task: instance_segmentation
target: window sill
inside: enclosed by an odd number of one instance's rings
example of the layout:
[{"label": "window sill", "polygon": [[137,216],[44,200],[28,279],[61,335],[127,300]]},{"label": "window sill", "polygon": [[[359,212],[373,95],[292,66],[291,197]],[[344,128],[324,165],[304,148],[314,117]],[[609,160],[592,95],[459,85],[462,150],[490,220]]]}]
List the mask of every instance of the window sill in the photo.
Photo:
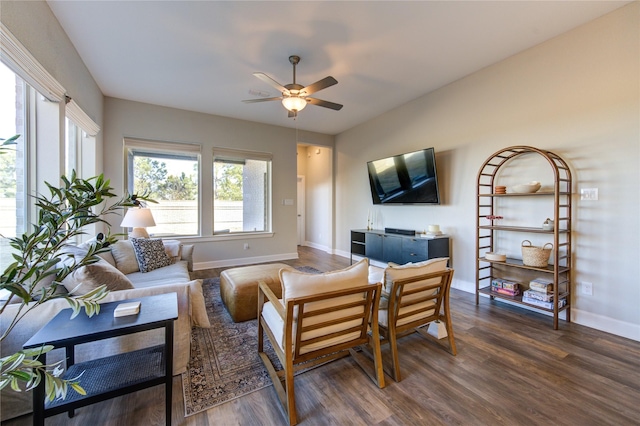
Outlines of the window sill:
[{"label": "window sill", "polygon": [[221,241],[240,240],[264,238],[271,238],[275,234],[272,232],[248,232],[244,233],[227,233],[204,236],[164,236],[151,236],[154,238],[159,238],[177,240],[183,243],[197,243]]}]

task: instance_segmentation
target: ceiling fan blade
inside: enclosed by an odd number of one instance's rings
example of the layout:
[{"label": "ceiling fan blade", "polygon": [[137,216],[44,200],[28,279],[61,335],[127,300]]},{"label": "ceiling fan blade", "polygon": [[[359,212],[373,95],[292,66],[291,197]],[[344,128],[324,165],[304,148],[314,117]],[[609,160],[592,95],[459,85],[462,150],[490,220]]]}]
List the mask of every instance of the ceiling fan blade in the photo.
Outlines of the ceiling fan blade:
[{"label": "ceiling fan blade", "polygon": [[334,85],[338,83],[336,79],[331,76],[328,76],[306,87],[301,90],[301,95],[306,96],[314,93],[318,91]]},{"label": "ceiling fan blade", "polygon": [[276,81],[272,79],[272,78],[265,74],[260,72],[256,72],[252,74],[264,82],[270,85],[278,90],[284,94],[289,94],[289,90]]},{"label": "ceiling fan blade", "polygon": [[244,100],[241,102],[248,103],[254,103],[261,102],[278,100],[282,100],[282,97],[272,97],[270,98],[260,98],[254,99]]},{"label": "ceiling fan blade", "polygon": [[315,98],[309,98],[306,98],[307,102],[312,104],[315,105],[335,110],[341,110],[343,106],[343,105],[323,100]]}]

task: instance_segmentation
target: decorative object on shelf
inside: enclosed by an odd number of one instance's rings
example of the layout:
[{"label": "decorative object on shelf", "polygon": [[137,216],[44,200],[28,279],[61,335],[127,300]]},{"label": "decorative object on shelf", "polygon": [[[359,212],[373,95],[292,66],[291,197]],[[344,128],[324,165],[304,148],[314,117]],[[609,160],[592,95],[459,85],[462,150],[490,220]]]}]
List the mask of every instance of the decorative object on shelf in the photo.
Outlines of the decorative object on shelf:
[{"label": "decorative object on shelf", "polygon": [[131,302],[123,303],[117,305],[114,311],[114,317],[120,317],[139,314],[140,310],[141,303],[140,301]]},{"label": "decorative object on shelf", "polygon": [[484,255],[486,259],[492,261],[497,261],[502,262],[506,261],[506,254],[496,253],[492,252],[488,252]]},{"label": "decorative object on shelf", "polygon": [[506,186],[495,186],[494,189],[495,194],[506,194]]},{"label": "decorative object on shelf", "polygon": [[510,192],[515,193],[534,193],[538,191],[541,187],[541,186],[540,182],[536,181],[531,181],[530,183],[524,184],[516,185],[510,188]]},{"label": "decorative object on shelf", "polygon": [[499,220],[503,219],[503,216],[497,215],[487,215],[486,218],[491,221],[491,224],[494,225],[494,220]]},{"label": "decorative object on shelf", "polygon": [[[547,266],[553,246],[554,245],[550,243],[546,243],[543,247],[539,247],[533,246],[529,240],[523,240],[522,243],[522,250],[523,264],[527,266],[542,268]],[[529,245],[525,245],[526,242]],[[547,246],[551,246],[548,249]]]},{"label": "decorative object on shelf", "polygon": [[147,227],[156,226],[151,210],[147,208],[129,208],[121,224],[121,227],[133,228],[129,235],[130,237],[139,238],[148,238],[150,237],[145,228]]},{"label": "decorative object on shelf", "polygon": [[441,232],[439,225],[429,225],[427,235],[430,236],[435,236],[444,234]]},{"label": "decorative object on shelf", "polygon": [[542,225],[542,229],[544,230],[551,231],[554,229],[554,221],[551,219],[549,218],[548,217]]}]

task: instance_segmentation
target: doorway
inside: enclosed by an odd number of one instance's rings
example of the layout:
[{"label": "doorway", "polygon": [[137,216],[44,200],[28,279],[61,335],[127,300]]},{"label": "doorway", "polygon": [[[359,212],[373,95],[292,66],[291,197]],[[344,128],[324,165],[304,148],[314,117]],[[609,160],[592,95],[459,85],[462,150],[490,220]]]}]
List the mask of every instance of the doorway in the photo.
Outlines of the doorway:
[{"label": "doorway", "polygon": [[306,236],[305,233],[305,193],[306,195],[305,186],[305,177],[298,175],[297,178],[297,245],[301,246],[305,245]]}]

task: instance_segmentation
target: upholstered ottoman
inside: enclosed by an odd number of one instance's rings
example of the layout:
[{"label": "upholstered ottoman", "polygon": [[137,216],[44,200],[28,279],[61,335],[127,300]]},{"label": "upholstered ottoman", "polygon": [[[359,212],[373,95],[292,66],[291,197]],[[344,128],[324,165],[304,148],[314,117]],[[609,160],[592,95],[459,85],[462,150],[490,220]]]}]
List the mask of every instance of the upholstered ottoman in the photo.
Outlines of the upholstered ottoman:
[{"label": "upholstered ottoman", "polygon": [[272,264],[256,265],[227,269],[223,271],[220,276],[220,292],[222,300],[235,323],[257,318],[258,281],[264,281],[277,297],[281,297],[282,293],[279,275],[280,269],[294,269],[288,265],[281,263],[276,263]]}]

